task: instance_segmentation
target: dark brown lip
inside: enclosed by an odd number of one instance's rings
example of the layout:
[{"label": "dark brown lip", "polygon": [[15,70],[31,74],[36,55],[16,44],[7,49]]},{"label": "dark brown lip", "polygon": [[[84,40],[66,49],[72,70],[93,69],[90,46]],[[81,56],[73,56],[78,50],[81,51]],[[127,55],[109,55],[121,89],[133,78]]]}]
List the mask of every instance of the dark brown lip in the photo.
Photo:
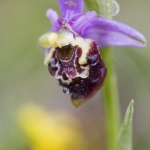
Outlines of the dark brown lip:
[{"label": "dark brown lip", "polygon": [[65,46],[64,46],[60,48],[58,46],[56,49],[59,59],[64,60],[70,60],[74,52],[74,47],[70,44]]}]

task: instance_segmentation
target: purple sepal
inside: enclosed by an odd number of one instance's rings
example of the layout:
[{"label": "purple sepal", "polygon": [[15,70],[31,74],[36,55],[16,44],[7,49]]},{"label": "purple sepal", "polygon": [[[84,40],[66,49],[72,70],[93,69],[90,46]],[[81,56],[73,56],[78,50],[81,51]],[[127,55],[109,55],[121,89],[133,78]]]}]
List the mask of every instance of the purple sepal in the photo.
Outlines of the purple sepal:
[{"label": "purple sepal", "polygon": [[110,46],[127,46],[144,47],[146,44],[146,40],[144,36],[141,33],[127,25],[120,23],[116,21],[103,18],[99,18],[101,17],[97,18],[96,18],[84,29],[82,37],[86,38],[90,38],[94,40],[98,43],[99,48]]},{"label": "purple sepal", "polygon": [[69,22],[69,23],[76,32],[80,35],[82,34],[83,29],[87,26],[88,26],[89,23],[95,18],[96,18],[97,14],[95,11],[91,11],[86,13],[82,15],[81,15],[78,17],[76,17],[76,16],[72,18]]},{"label": "purple sepal", "polygon": [[63,19],[67,21],[73,17],[74,16],[82,13],[83,12],[84,6],[83,0],[59,0],[59,4],[61,12]]},{"label": "purple sepal", "polygon": [[52,9],[48,9],[46,13],[46,15],[49,19],[52,24],[52,29],[51,27],[50,31],[58,31],[61,27],[61,23],[59,21],[59,17],[57,13],[57,12]]}]

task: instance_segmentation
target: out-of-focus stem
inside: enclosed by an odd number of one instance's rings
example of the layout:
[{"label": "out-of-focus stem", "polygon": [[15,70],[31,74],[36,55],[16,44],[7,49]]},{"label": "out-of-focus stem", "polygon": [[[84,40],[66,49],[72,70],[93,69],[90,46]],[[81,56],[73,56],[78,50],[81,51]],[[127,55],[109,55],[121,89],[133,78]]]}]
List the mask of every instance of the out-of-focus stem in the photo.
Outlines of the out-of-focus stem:
[{"label": "out-of-focus stem", "polygon": [[113,60],[112,52],[110,47],[106,47],[108,48],[104,48],[101,50],[101,54],[104,62],[107,68],[107,75],[104,84],[102,91],[103,89],[103,94],[104,100],[103,100],[105,116],[105,120],[107,137],[107,142],[108,150],[113,150],[115,145],[116,140],[118,132],[119,132],[120,124],[120,112],[119,101],[118,92],[117,81],[114,67]]},{"label": "out-of-focus stem", "polygon": [[107,18],[111,18],[112,16],[112,0],[84,0],[89,10],[94,10],[100,15]]},{"label": "out-of-focus stem", "polygon": [[100,9],[99,0],[84,0],[86,5],[87,5],[88,9],[91,10],[95,10],[99,15],[100,13]]}]

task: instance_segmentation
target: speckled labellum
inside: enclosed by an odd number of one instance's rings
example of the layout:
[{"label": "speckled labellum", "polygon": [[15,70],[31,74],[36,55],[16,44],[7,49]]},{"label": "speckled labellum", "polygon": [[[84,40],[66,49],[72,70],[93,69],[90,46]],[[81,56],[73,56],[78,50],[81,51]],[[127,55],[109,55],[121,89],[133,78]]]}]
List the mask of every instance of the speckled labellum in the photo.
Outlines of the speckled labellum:
[{"label": "speckled labellum", "polygon": [[[55,34],[56,39],[53,43],[54,46],[47,49],[47,53],[45,57],[45,62],[48,66],[49,71],[52,76],[59,80],[59,84],[63,87],[63,92],[67,94],[71,94],[71,99],[74,105],[77,106],[81,105],[82,103],[93,96],[98,89],[102,86],[106,73],[106,69],[100,55],[97,44],[96,42],[90,39],[84,39],[69,32],[63,31],[59,31],[59,32],[56,36]],[[45,37],[47,36],[48,40],[53,38],[50,36],[54,36],[54,33],[48,33],[41,38],[41,43],[48,43]]]}]

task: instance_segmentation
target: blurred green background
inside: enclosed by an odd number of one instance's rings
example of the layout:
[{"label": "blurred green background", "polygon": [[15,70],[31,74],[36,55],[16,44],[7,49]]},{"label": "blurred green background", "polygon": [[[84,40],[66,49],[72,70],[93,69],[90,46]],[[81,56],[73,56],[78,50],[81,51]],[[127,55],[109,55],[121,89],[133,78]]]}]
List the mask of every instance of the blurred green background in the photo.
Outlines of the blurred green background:
[{"label": "blurred green background", "polygon": [[[104,116],[101,95],[98,93],[90,100],[77,109],[74,108],[71,103],[68,95],[63,94],[62,88],[58,86],[57,80],[50,76],[46,66],[43,63],[44,54],[40,49],[38,42],[38,38],[50,27],[50,21],[46,18],[45,13],[48,8],[52,8],[60,12],[59,10],[57,1],[51,0],[0,0],[0,150],[32,150],[30,141],[27,136],[25,136],[24,132],[20,127],[17,118],[18,111],[22,105],[28,102],[32,102],[49,111],[50,112],[54,110],[64,111],[71,115],[80,125],[81,129],[81,133],[85,138],[85,143],[83,147],[89,147],[85,149],[106,150],[105,141]],[[120,98],[121,102],[122,118],[129,103],[133,98],[135,101],[135,107],[133,127],[134,149],[137,150],[150,150],[150,107],[150,57],[149,44],[146,48],[142,49],[127,47],[114,47],[113,49],[115,66],[117,73]],[[121,8],[120,12],[114,19],[129,25],[143,33],[147,39],[148,44],[150,39],[150,28],[149,30],[150,22],[149,16],[150,10],[150,1],[146,0],[117,0]]]}]

